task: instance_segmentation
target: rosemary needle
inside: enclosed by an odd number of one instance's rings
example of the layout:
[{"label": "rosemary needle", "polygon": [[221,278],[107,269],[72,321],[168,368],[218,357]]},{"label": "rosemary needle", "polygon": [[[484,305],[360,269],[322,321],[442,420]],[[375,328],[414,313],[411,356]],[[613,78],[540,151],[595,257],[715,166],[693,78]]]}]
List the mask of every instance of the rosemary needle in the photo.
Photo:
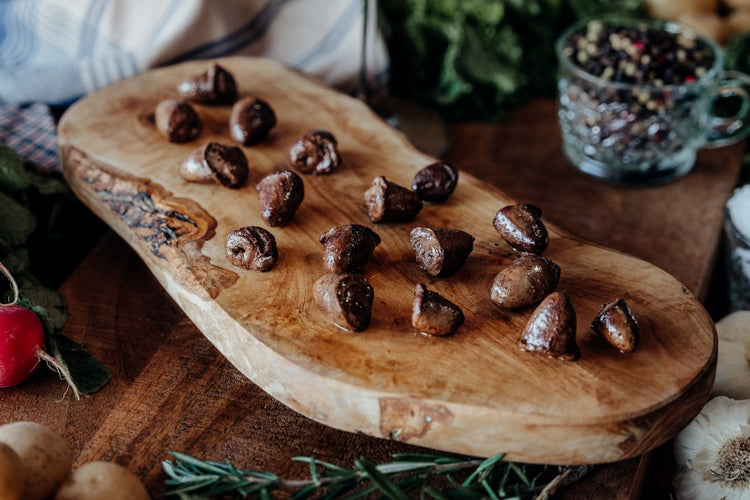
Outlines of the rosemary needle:
[{"label": "rosemary needle", "polygon": [[[223,463],[202,460],[183,453],[171,451],[173,459],[163,461],[162,468],[167,477],[164,497],[191,500],[215,498],[270,498],[270,493],[279,490],[290,492],[292,500],[311,498],[346,500],[370,497],[374,495],[392,500],[407,500],[411,498],[428,498],[437,500],[508,499],[546,499],[560,486],[569,483],[569,477],[580,478],[581,473],[571,475],[572,469],[541,465],[530,465],[504,461],[502,453],[486,459],[461,459],[425,454],[393,454],[393,462],[376,464],[366,458],[357,459],[350,470],[312,457],[296,457],[292,460],[309,464],[309,479],[284,479],[273,473],[238,469],[228,461]],[[462,481],[457,475],[465,477]]]}]

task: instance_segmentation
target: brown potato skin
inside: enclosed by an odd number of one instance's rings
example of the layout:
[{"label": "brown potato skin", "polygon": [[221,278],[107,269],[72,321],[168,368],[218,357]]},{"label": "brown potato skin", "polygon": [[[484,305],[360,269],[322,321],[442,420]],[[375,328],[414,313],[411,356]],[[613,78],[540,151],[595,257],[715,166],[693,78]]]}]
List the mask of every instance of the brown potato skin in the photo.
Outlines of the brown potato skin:
[{"label": "brown potato skin", "polygon": [[207,143],[190,153],[181,163],[179,172],[181,177],[188,182],[205,183],[216,183],[232,189],[237,189],[243,186],[249,174],[249,168],[246,156],[239,147],[226,145],[212,141]]},{"label": "brown potato skin", "polygon": [[452,164],[445,162],[437,162],[430,164],[418,171],[413,180],[412,185],[412,189],[422,200],[437,203],[442,203],[450,196],[455,189],[458,181],[458,171]]},{"label": "brown potato skin", "polygon": [[370,220],[375,223],[386,222],[407,222],[413,220],[422,208],[424,204],[413,191],[409,189],[387,180],[384,176],[378,176],[373,179],[370,187],[365,191],[365,200]]},{"label": "brown potato skin", "polygon": [[490,300],[499,307],[512,310],[528,306],[539,302],[545,297],[555,290],[558,285],[561,271],[559,266],[549,259],[531,254],[523,254],[518,257],[496,275],[490,289]]},{"label": "brown potato skin", "polygon": [[503,207],[497,212],[493,221],[493,225],[502,238],[516,251],[541,255],[547,247],[549,242],[547,229],[541,219],[542,212],[539,207],[529,204],[517,204]]},{"label": "brown potato skin", "polygon": [[421,333],[433,336],[445,336],[453,334],[465,321],[463,311],[457,305],[435,292],[428,290],[424,284],[420,283],[415,287],[411,321],[413,327]]},{"label": "brown potato skin", "polygon": [[580,356],[580,350],[577,345],[575,336],[577,323],[575,311],[566,291],[555,291],[546,297],[535,310],[529,319],[519,340],[519,344],[522,350],[568,361],[576,361]]},{"label": "brown potato skin", "polygon": [[268,173],[256,186],[258,193],[258,201],[261,211],[261,215],[266,223],[272,227],[284,226],[290,223],[304,198],[304,185],[302,179],[295,173],[289,170]]},{"label": "brown potato skin", "polygon": [[274,236],[265,229],[257,226],[247,226],[234,231],[227,236],[225,252],[230,263],[238,267],[259,272],[266,272],[271,270],[278,260],[278,250]]},{"label": "brown potato skin", "polygon": [[378,234],[366,226],[358,224],[349,224],[334,227],[320,236],[319,240],[324,247],[323,260],[326,270],[331,273],[361,273],[381,240]]},{"label": "brown potato skin", "polygon": [[314,299],[320,310],[327,314],[333,323],[346,330],[357,332],[365,330],[371,322],[372,304],[374,300],[374,294],[373,289],[368,280],[361,275],[349,273],[345,274],[329,273],[319,278],[313,286]]},{"label": "brown potato skin", "polygon": [[188,182],[202,183],[207,184],[214,183],[218,183],[218,180],[208,165],[205,159],[207,143],[193,151],[186,157],[182,161],[180,167],[179,172],[182,179]]},{"label": "brown potato skin", "polygon": [[640,332],[638,322],[624,299],[618,298],[617,300],[603,305],[591,324],[592,331],[598,335],[622,353],[633,353],[637,348],[640,341]]},{"label": "brown potato skin", "polygon": [[269,104],[265,101],[256,97],[245,97],[236,101],[233,105],[229,120],[230,135],[233,140],[245,146],[250,146],[263,141],[277,122],[275,113]]},{"label": "brown potato skin", "polygon": [[46,500],[52,497],[58,488],[70,473],[72,469],[72,455],[69,445],[58,432],[43,424],[30,421],[17,421],[0,426],[0,441],[10,446],[18,455],[25,471],[24,500]]},{"label": "brown potato skin", "polygon": [[238,93],[236,83],[232,74],[220,65],[213,63],[203,72],[184,79],[179,82],[177,86],[177,91],[184,100],[195,102],[220,105],[230,104],[236,100]]},{"label": "brown potato skin", "polygon": [[72,472],[56,493],[54,500],[82,500],[100,498],[105,498],[109,500],[149,500],[150,497],[145,487],[138,477],[123,466],[107,461],[93,461],[84,464]]},{"label": "brown potato skin", "polygon": [[154,117],[156,128],[169,142],[178,143],[183,143],[192,141],[201,134],[203,127],[202,119],[191,105],[184,101],[173,99],[167,99],[160,102],[155,109]]},{"label": "brown potato skin", "polygon": [[0,499],[7,500],[22,500],[24,492],[26,476],[26,472],[20,457],[7,443],[0,442]]},{"label": "brown potato skin", "polygon": [[462,230],[450,228],[439,228],[415,227],[410,232],[410,239],[417,263],[422,270],[433,276],[447,276],[458,270],[464,263],[473,249],[474,237]]},{"label": "brown potato skin", "polygon": [[298,138],[291,147],[289,153],[289,157],[290,163],[302,173],[314,175],[325,175],[330,174],[340,167],[342,163],[337,141],[333,134],[325,130],[314,130]]}]

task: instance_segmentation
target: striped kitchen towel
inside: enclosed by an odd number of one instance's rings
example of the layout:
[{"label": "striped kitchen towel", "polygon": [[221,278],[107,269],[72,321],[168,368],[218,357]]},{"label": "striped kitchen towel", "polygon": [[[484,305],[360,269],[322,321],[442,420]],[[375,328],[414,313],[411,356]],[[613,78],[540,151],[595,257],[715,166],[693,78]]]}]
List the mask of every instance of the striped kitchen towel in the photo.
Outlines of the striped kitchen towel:
[{"label": "striped kitchen towel", "polygon": [[[150,68],[193,59],[206,59],[232,55],[265,56],[279,60],[345,90],[352,90],[356,84],[361,64],[364,18],[368,19],[368,29],[376,25],[376,0],[219,0],[0,0],[0,103],[44,102],[55,105],[64,105],[87,93]],[[385,45],[377,30],[370,30],[367,70],[371,78],[382,81],[387,73],[388,61]],[[370,15],[364,16],[365,4]]]},{"label": "striped kitchen towel", "polygon": [[0,104],[0,144],[4,144],[14,150],[31,168],[44,173],[59,172],[60,166],[57,151],[57,145],[56,126],[51,112],[48,106],[42,103],[28,103],[26,104]]}]

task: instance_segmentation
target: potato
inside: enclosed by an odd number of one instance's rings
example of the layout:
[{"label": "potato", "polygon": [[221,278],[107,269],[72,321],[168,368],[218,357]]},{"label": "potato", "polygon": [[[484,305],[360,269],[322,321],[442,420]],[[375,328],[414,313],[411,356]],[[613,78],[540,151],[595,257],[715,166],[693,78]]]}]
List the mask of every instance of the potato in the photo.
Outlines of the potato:
[{"label": "potato", "polygon": [[87,463],[76,469],[62,485],[55,496],[55,500],[149,500],[149,495],[144,486],[138,478],[127,469],[115,463],[103,461],[96,461]]},{"label": "potato", "polygon": [[71,452],[66,442],[58,433],[47,426],[39,423],[27,421],[19,421],[0,426],[0,441],[10,446],[19,456],[26,472],[24,500],[43,500],[51,497],[59,486],[70,473],[72,466]]},{"label": "potato", "polygon": [[20,500],[23,496],[25,481],[25,471],[20,457],[9,445],[0,442],[0,500]]}]

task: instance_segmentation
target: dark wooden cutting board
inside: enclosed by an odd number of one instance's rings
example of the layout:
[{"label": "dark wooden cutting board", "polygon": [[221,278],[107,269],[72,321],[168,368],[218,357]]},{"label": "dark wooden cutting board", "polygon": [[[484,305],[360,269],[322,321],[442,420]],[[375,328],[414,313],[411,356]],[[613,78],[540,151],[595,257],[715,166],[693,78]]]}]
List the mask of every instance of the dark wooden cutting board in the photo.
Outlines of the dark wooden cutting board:
[{"label": "dark wooden cutting board", "polygon": [[[240,190],[184,182],[177,173],[181,159],[208,139],[227,142],[228,107],[196,106],[207,125],[200,139],[184,145],[170,144],[156,132],[151,118],[157,102],[174,96],[178,80],[203,70],[207,62],[196,62],[155,70],[104,89],[76,103],[61,119],[59,135],[66,178],[78,196],[131,245],[174,301],[233,365],[272,396],[303,414],[333,427],[447,451],[486,456],[503,450],[511,460],[546,463],[582,463],[609,462],[642,454],[666,441],[691,420],[709,396],[716,358],[715,327],[701,305],[678,280],[649,263],[577,238],[548,223],[551,244],[545,254],[563,268],[560,287],[568,292],[576,309],[581,360],[569,363],[520,352],[516,342],[531,311],[502,312],[489,301],[488,289],[493,276],[515,256],[491,227],[496,210],[515,201],[498,189],[464,173],[454,194],[443,205],[427,205],[411,224],[371,224],[367,217],[362,195],[377,174],[408,187],[417,170],[434,160],[415,149],[360,102],[263,58],[232,58],[219,61],[235,75],[243,95],[258,95],[273,105],[280,122],[264,143],[245,149],[251,166],[250,180]],[[305,177],[305,200],[291,225],[273,229],[281,256],[275,269],[264,274],[233,268],[223,255],[226,234],[244,225],[264,225],[258,210],[255,184],[268,172],[287,167],[287,152],[293,141],[309,129],[329,129],[338,139],[345,165],[331,176]],[[353,222],[370,225],[383,239],[365,273],[375,289],[374,321],[364,333],[352,334],[333,326],[312,301],[312,283],[324,273],[318,236],[333,226]],[[474,251],[464,267],[450,278],[431,279],[416,267],[407,234],[416,225],[462,228],[476,238]],[[467,323],[453,336],[435,339],[416,334],[409,323],[413,287],[421,281],[463,307]],[[623,357],[588,333],[588,325],[601,305],[620,296],[628,300],[643,330],[641,346],[635,354]]]}]

